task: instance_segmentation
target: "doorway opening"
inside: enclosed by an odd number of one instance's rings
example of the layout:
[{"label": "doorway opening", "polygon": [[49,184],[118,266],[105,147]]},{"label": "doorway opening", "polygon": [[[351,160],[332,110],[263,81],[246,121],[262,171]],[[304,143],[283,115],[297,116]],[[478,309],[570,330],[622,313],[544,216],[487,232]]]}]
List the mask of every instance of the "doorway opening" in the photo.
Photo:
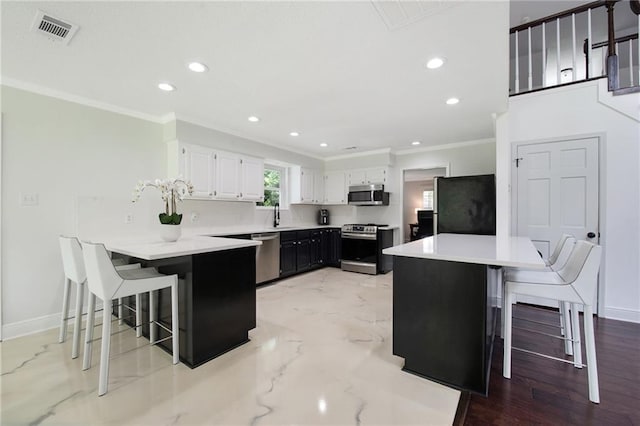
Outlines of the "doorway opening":
[{"label": "doorway opening", "polygon": [[433,199],[434,177],[447,176],[447,168],[443,167],[436,168],[404,170],[403,177],[403,235],[404,243],[429,236],[433,234]]}]

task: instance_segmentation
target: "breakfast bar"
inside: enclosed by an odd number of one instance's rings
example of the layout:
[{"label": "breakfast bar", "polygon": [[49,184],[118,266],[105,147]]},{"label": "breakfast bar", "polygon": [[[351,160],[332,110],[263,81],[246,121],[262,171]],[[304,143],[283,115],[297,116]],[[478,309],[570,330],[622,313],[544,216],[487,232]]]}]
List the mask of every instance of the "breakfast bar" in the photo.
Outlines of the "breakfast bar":
[{"label": "breakfast bar", "polygon": [[530,240],[525,237],[508,237],[500,239],[493,235],[438,234],[433,236],[383,250],[383,254],[392,255],[394,260],[393,295],[393,354],[405,358],[403,370],[458,389],[487,395],[490,366],[498,303],[499,268],[503,266],[534,268],[544,268],[544,263]]},{"label": "breakfast bar", "polygon": [[[179,300],[180,360],[189,367],[194,368],[248,341],[248,331],[256,327],[255,251],[260,241],[200,236],[182,237],[177,242],[165,242],[155,238],[125,241],[105,241],[105,246],[115,257],[124,258],[130,263],[141,263],[143,267],[154,267],[160,272],[166,274],[179,274]],[[157,320],[170,330],[171,316],[170,291],[158,291],[156,299]],[[142,297],[143,318],[148,318],[148,297]],[[159,327],[159,340],[167,337],[170,333]],[[158,344],[170,352],[170,340]],[[148,336],[149,326],[143,326],[143,335]],[[133,296],[126,304],[136,305]]]}]

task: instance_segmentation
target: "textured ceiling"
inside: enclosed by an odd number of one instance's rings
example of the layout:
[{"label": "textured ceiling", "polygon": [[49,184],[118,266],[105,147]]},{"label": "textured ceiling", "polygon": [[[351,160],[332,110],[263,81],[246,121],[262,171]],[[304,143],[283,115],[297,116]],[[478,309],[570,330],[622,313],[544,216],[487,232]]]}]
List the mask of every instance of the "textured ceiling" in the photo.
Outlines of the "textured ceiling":
[{"label": "textured ceiling", "polygon": [[[168,115],[277,146],[323,158],[355,152],[344,148],[356,146],[356,152],[385,148],[396,150],[411,149],[411,142],[419,139],[424,147],[493,137],[492,114],[506,111],[508,90],[508,46],[509,2],[391,2],[349,1],[333,2],[88,2],[2,2],[2,77],[5,84],[59,93],[161,120]],[[52,41],[30,30],[37,9],[81,26],[68,45]],[[424,63],[435,54],[447,58],[443,68],[429,71]],[[202,61],[210,68],[206,74],[195,74],[185,67],[190,60]],[[159,81],[170,81],[178,90],[167,94],[156,88]],[[457,106],[446,106],[445,99],[454,96],[461,100]],[[249,115],[261,117],[257,124],[247,121]],[[294,130],[301,134],[297,137],[288,136]]]}]

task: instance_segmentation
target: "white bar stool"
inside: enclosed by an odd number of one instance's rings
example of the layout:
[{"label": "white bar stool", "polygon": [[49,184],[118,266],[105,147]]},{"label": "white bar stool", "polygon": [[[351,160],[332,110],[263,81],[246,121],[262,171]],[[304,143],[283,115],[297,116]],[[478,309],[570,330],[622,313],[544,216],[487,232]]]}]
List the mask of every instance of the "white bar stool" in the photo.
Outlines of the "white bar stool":
[{"label": "white bar stool", "polygon": [[[105,307],[110,307],[114,299],[150,292],[150,337],[151,344],[157,343],[155,339],[157,323],[154,319],[154,312],[153,291],[171,287],[172,321],[171,331],[173,358],[173,364],[177,364],[179,360],[178,294],[178,275],[166,275],[158,273],[154,268],[143,268],[119,271],[114,267],[110,260],[104,245],[82,242],[82,251],[88,278],[88,286],[90,291],[83,366],[83,371],[90,367],[93,335],[93,326],[95,318],[95,297],[102,299]],[[107,391],[108,385],[109,360],[111,333],[111,313],[110,309],[103,309],[103,316],[99,385],[98,396],[104,395]]]},{"label": "white bar stool", "polygon": [[[63,343],[66,340],[68,320],[72,318],[69,315],[69,303],[71,283],[76,283],[76,294],[72,348],[72,359],[77,358],[79,353],[81,324],[84,299],[84,285],[87,278],[82,255],[82,251],[80,243],[76,237],[60,236],[59,241],[65,278],[59,337],[59,343]],[[117,258],[112,261],[120,269],[129,269],[140,268],[140,264],[125,264]],[[121,300],[119,306],[120,317],[122,318],[122,307]],[[139,326],[140,321],[136,322]]]},{"label": "white bar stool", "polygon": [[[579,335],[575,336],[578,342],[574,340],[574,334],[572,329],[569,303],[559,302],[558,305],[560,316],[560,324],[561,334],[564,338],[565,352],[567,355],[574,356],[574,349],[577,348],[574,359],[576,367],[581,368],[582,363],[581,348],[579,342]],[[546,271],[556,271],[564,267],[574,247],[576,240],[571,234],[563,234],[556,245],[552,253],[545,261]],[[505,268],[504,271],[503,281],[507,280],[514,271],[522,271],[527,269],[521,268]],[[500,335],[504,336],[505,316],[505,311],[504,307],[501,311],[502,326]],[[503,302],[505,299],[503,286]],[[554,324],[545,324],[549,326]]]},{"label": "white bar stool", "polygon": [[[593,304],[596,292],[597,280],[601,257],[601,247],[585,241],[578,241],[564,267],[557,271],[517,271],[504,281],[505,295],[505,323],[503,373],[504,378],[511,378],[512,324],[512,305],[515,301],[515,295],[526,295],[554,299],[560,302],[572,303],[573,333],[578,336],[580,332],[578,320],[577,305],[581,303],[584,307],[584,329],[586,344],[587,369],[589,386],[589,400],[595,403],[599,403],[599,396],[595,342],[593,324]],[[569,361],[530,351],[525,352],[565,362]]]}]

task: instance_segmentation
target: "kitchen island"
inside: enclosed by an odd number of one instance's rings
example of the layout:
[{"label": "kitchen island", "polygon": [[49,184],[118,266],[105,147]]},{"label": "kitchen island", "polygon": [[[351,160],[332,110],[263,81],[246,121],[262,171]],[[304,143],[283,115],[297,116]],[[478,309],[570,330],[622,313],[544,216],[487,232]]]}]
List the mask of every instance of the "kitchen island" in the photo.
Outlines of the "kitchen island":
[{"label": "kitchen island", "polygon": [[504,266],[531,268],[544,268],[544,263],[530,240],[525,237],[510,237],[499,239],[491,235],[439,234],[423,239],[385,249],[382,253],[394,256],[393,299],[393,354],[405,358],[403,370],[458,389],[487,395],[491,356],[496,319],[498,282],[500,278],[499,267]]},{"label": "kitchen island", "polygon": [[[160,272],[166,274],[177,274],[179,279],[179,300],[180,358],[183,363],[194,368],[249,341],[248,331],[256,327],[255,251],[259,241],[200,236],[189,236],[172,243],[153,238],[124,241],[104,241],[106,248],[116,257],[124,258],[130,263],[141,263],[143,267],[155,267]],[[156,299],[156,321],[171,330],[171,298],[169,289],[158,292]],[[143,318],[148,318],[148,296],[142,299]],[[160,326],[158,330],[160,340],[170,335]],[[158,344],[170,352],[170,340]],[[149,328],[147,324],[143,328],[143,335],[148,336]],[[126,304],[135,305],[135,298],[131,297]]]}]

